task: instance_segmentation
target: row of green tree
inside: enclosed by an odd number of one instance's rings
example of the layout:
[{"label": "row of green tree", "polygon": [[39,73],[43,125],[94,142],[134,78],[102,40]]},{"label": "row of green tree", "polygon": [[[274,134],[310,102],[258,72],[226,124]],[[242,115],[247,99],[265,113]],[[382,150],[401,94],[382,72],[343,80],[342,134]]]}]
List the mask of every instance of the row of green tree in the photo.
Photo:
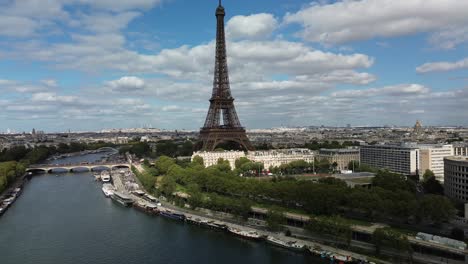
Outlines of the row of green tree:
[{"label": "row of green tree", "polygon": [[318,150],[323,148],[328,149],[337,149],[346,148],[354,146],[359,146],[360,144],[359,142],[355,141],[345,141],[341,143],[337,141],[327,141],[319,142],[315,140],[305,144],[304,147],[313,150]]},{"label": "row of green tree", "polygon": [[[222,160],[216,165],[204,168],[202,159],[196,159],[186,167],[176,164],[175,160],[164,156],[156,160],[155,170],[156,174],[152,175],[154,183],[156,175],[165,175],[160,184],[160,190],[166,195],[170,196],[176,189],[177,185],[187,189],[190,195],[197,192],[204,194],[213,194],[238,200],[244,198],[254,202],[275,205],[287,208],[302,210],[306,213],[317,215],[360,215],[372,220],[391,219],[395,221],[406,221],[410,220],[414,222],[427,221],[439,223],[449,220],[454,216],[455,210],[451,202],[446,198],[440,195],[429,194],[425,195],[417,195],[415,183],[403,176],[385,171],[379,171],[372,182],[373,186],[371,189],[357,188],[351,188],[343,181],[333,178],[324,178],[316,182],[286,178],[278,178],[274,181],[262,181],[251,178],[240,177]],[[202,202],[206,202],[206,196]]]},{"label": "row of green tree", "polygon": [[32,148],[28,148],[24,146],[18,146],[7,149],[3,149],[0,153],[0,193],[6,189],[19,175],[23,175],[27,167],[31,164],[40,163],[52,155],[76,152],[87,150],[93,150],[105,147],[114,147],[115,145],[109,143],[99,142],[90,144],[73,142],[69,144],[61,143],[57,146],[39,146]]},{"label": "row of green tree", "polygon": [[37,163],[46,159],[51,155],[77,152],[87,150],[95,150],[104,147],[115,147],[115,145],[110,143],[100,142],[87,144],[83,143],[73,142],[69,144],[61,143],[57,146],[39,146],[32,148],[28,148],[24,146],[18,146],[7,149],[3,149],[0,153],[0,162],[7,161],[18,161],[25,162],[31,164]]},{"label": "row of green tree", "polygon": [[161,156],[175,157],[182,156],[192,156],[194,146],[192,141],[188,140],[179,142],[179,141],[168,140],[164,140],[156,143],[140,142],[139,141],[131,142],[128,145],[120,147],[119,152],[122,154],[129,152],[141,158],[155,158]]},{"label": "row of green tree", "polygon": [[13,182],[14,182],[17,177],[20,177],[25,174],[26,166],[22,163],[14,161],[10,161],[8,162],[1,162],[0,165],[0,193],[1,193]]}]

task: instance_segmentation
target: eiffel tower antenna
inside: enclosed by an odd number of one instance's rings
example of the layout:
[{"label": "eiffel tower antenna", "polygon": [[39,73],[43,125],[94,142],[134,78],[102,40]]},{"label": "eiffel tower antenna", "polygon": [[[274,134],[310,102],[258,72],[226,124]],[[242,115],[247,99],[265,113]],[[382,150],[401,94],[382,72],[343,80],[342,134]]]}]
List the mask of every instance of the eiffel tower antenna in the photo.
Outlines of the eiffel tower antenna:
[{"label": "eiffel tower antenna", "polygon": [[212,95],[210,100],[210,105],[204,125],[200,132],[200,141],[203,143],[202,150],[209,151],[214,150],[218,144],[225,142],[235,142],[242,146],[245,150],[252,150],[253,148],[246,134],[245,128],[241,125],[236,112],[234,104],[234,99],[231,94],[229,79],[226,50],[226,46],[224,26],[225,9],[221,5],[221,0],[219,0],[219,5],[216,10],[217,27],[216,38],[216,48],[214,76]]}]

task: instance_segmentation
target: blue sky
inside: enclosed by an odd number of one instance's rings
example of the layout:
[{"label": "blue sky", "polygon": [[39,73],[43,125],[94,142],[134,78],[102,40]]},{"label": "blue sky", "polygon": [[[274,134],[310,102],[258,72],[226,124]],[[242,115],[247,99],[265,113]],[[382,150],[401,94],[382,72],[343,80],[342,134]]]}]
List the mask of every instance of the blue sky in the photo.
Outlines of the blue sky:
[{"label": "blue sky", "polygon": [[[227,15],[225,19],[232,93],[241,122],[248,128],[263,128],[284,126],[331,125],[413,125],[418,118],[426,125],[468,125],[468,18],[465,13],[468,8],[468,2],[455,0],[378,0],[340,1],[268,0],[246,1],[223,0]],[[86,130],[137,127],[145,125],[168,129],[198,129],[203,123],[207,112],[213,77],[216,0],[7,0],[0,3],[0,108],[0,130],[30,131],[33,127],[45,131]]]}]

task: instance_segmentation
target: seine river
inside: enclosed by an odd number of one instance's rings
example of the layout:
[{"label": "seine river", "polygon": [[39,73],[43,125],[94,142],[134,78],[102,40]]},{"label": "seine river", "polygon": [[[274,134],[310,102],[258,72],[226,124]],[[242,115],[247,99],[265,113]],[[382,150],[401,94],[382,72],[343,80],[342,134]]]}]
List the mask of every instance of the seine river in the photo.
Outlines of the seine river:
[{"label": "seine river", "polygon": [[[9,210],[0,219],[0,264],[72,264],[91,263],[95,264],[194,263],[231,263],[235,264],[254,263],[328,263],[307,255],[292,252],[263,243],[247,241],[227,234],[185,224],[161,217],[146,215],[134,209],[122,207],[105,198],[100,189],[100,184],[96,182],[90,173],[75,173],[71,174],[56,174],[34,176],[26,186],[22,194]],[[97,155],[91,155],[88,160],[94,160]],[[75,158],[80,161],[87,160],[83,157]],[[67,158],[66,162],[73,162],[72,158]],[[64,161],[53,161],[58,164]]]}]

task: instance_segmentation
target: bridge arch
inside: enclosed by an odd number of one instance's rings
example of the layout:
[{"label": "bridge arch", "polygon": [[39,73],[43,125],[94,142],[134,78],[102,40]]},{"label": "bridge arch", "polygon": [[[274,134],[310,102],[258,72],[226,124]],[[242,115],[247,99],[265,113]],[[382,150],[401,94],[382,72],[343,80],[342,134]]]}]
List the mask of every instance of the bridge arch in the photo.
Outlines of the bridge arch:
[{"label": "bridge arch", "polygon": [[77,166],[79,167],[74,167],[70,169],[71,174],[73,172],[89,172],[90,170],[90,168],[85,166]]},{"label": "bridge arch", "polygon": [[48,171],[44,169],[39,169],[33,168],[35,169],[27,169],[26,171],[27,173],[38,174],[43,174],[48,173]]},{"label": "bridge arch", "polygon": [[51,168],[47,170],[47,173],[68,173],[69,171],[69,169],[65,168],[57,167],[55,168]]},{"label": "bridge arch", "polygon": [[98,166],[94,166],[90,168],[90,171],[94,171],[98,172],[106,170],[111,170],[111,167],[102,165]]},{"label": "bridge arch", "polygon": [[128,165],[120,164],[122,165],[118,165],[112,166],[112,170],[117,169],[128,169],[131,167]]}]

